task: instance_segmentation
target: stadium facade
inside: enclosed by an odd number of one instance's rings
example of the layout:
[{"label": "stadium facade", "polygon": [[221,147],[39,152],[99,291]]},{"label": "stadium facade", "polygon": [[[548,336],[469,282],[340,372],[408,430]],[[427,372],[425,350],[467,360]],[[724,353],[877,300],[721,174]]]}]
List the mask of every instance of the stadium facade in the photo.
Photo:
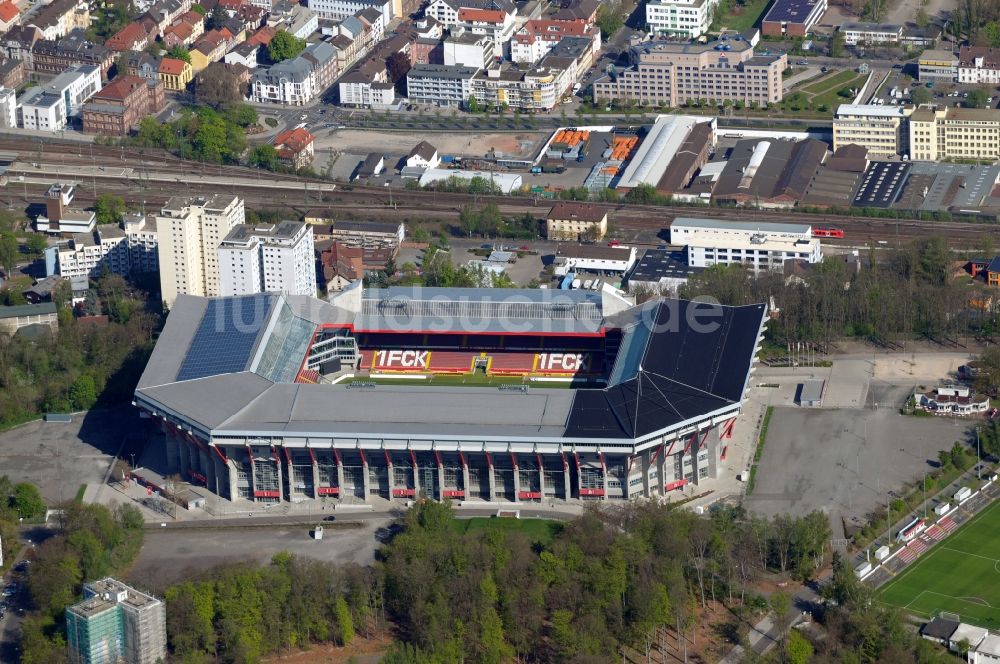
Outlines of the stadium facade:
[{"label": "stadium facade", "polygon": [[328,498],[366,500],[369,496],[471,500],[622,499],[660,494],[716,477],[747,389],[767,320],[765,304],[733,307],[683,300],[660,299],[633,306],[610,287],[598,292],[513,289],[362,288],[357,284],[327,301],[308,297],[271,294],[224,298],[178,297],[137,388],[133,402],[161,427],[166,437],[168,466],[223,497],[235,501],[273,502]]}]

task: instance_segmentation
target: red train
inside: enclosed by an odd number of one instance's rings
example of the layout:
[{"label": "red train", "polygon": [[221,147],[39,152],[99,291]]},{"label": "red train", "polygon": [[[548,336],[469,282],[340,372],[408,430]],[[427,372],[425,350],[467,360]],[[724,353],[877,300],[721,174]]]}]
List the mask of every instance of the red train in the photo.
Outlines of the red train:
[{"label": "red train", "polygon": [[814,227],[812,230],[812,237],[831,238],[844,238],[845,234],[843,230],[841,229],[829,227]]}]

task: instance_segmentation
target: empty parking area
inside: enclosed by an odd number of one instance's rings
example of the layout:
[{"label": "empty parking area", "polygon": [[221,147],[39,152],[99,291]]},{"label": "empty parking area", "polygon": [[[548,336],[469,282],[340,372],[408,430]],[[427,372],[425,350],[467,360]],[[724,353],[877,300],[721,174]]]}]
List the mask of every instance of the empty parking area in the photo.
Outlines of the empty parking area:
[{"label": "empty parking area", "polygon": [[878,409],[815,409],[795,407],[774,407],[753,493],[745,499],[748,508],[765,515],[788,513],[802,514],[818,509],[828,514],[835,537],[844,537],[844,523],[859,525],[867,513],[886,503],[889,493],[920,478],[924,471],[935,467],[938,452],[965,438],[969,423],[958,420],[901,416],[892,403],[907,391],[905,387],[881,384],[878,391],[886,394],[887,407]]}]

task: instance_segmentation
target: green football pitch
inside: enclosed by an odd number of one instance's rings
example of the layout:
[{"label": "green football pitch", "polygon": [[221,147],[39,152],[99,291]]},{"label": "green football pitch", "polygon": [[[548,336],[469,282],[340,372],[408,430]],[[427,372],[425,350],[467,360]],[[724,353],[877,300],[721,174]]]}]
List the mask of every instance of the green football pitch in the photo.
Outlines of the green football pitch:
[{"label": "green football pitch", "polygon": [[992,629],[1000,629],[1000,501],[994,503],[950,536],[938,543],[927,553],[909,566],[878,593],[878,598],[884,603],[900,607],[914,614],[931,617],[943,611],[959,614],[962,621]]}]

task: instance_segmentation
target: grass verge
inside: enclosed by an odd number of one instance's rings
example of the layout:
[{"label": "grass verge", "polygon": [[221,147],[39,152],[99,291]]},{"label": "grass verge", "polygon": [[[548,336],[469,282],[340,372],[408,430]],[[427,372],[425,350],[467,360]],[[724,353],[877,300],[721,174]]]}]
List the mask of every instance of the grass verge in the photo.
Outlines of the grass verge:
[{"label": "grass verge", "polygon": [[74,500],[75,503],[82,503],[84,495],[86,491],[87,485],[85,484],[81,484],[76,493]]},{"label": "grass verge", "polygon": [[763,419],[754,454],[753,460],[748,477],[746,495],[750,495],[754,489],[758,465],[762,456],[763,450],[770,421],[773,411],[773,406],[768,406]]}]

